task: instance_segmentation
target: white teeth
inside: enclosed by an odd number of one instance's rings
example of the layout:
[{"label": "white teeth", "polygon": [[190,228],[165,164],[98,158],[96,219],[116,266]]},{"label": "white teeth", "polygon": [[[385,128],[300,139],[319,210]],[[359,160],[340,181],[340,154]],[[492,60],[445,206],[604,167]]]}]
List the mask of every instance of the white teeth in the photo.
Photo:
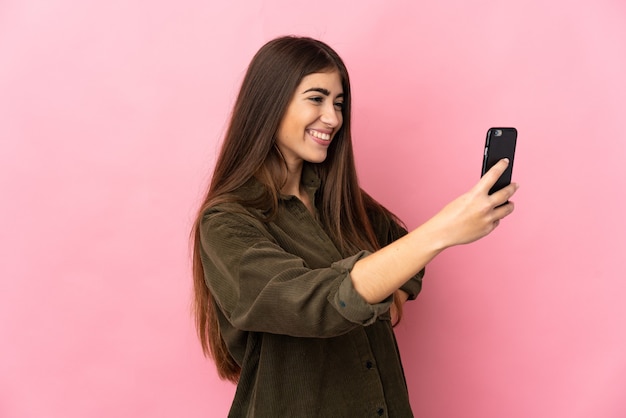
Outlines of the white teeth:
[{"label": "white teeth", "polygon": [[317,131],[311,130],[309,130],[309,133],[313,136],[319,139],[321,139],[327,141],[331,138],[329,134],[323,133]]}]

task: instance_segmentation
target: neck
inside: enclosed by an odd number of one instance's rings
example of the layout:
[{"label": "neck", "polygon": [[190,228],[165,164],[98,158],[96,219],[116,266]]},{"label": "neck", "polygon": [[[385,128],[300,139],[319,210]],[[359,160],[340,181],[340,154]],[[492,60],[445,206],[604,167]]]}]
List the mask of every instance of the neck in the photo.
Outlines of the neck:
[{"label": "neck", "polygon": [[301,182],[303,164],[302,163],[295,165],[288,165],[288,173],[287,180],[281,190],[282,193],[286,195],[291,195],[297,197],[313,214],[314,212],[313,205],[305,187],[304,188]]},{"label": "neck", "polygon": [[299,164],[287,164],[287,178],[285,183],[281,189],[281,193],[288,195],[292,195],[300,197],[301,193],[301,180],[303,164],[301,161]]}]

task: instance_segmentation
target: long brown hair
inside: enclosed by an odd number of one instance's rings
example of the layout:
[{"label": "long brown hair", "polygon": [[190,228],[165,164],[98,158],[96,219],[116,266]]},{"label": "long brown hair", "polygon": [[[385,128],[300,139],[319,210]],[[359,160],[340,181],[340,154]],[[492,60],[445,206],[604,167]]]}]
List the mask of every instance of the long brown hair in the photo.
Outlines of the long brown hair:
[{"label": "long brown hair", "polygon": [[[278,196],[286,174],[286,165],[274,142],[274,137],[293,94],[303,78],[309,74],[337,70],[341,78],[344,96],[343,109],[343,123],[329,147],[326,160],[316,166],[321,182],[316,201],[323,226],[340,251],[347,256],[363,249],[374,251],[380,247],[368,216],[372,212],[394,217],[389,212],[361,190],[357,178],[351,138],[351,100],[349,76],[346,67],[337,53],[324,43],[310,38],[288,36],[275,39],[264,45],[253,58],[246,72],[214,170],[211,182],[192,229],[194,298],[193,305],[197,330],[204,354],[214,359],[220,377],[237,383],[240,368],[230,354],[220,333],[215,302],[207,285],[201,260],[200,226],[204,212],[216,204],[235,201],[263,209],[267,221],[277,214]],[[264,194],[253,201],[241,202],[233,193],[254,176],[264,187]],[[400,315],[402,304],[396,303]]]}]

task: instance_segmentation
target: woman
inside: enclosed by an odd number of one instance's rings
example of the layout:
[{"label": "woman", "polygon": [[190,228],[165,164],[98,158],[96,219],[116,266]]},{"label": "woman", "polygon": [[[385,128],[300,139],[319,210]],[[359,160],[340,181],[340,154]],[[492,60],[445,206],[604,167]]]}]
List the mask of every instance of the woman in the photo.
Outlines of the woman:
[{"label": "woman", "polygon": [[254,57],[244,79],[205,200],[194,226],[194,279],[196,323],[203,350],[215,360],[220,376],[238,384],[229,416],[308,417],[412,416],[404,375],[392,328],[392,319],[400,320],[402,303],[417,296],[426,264],[447,247],[477,240],[492,231],[501,219],[514,211],[512,202],[498,208],[516,192],[516,184],[488,196],[488,190],[508,165],[502,160],[469,192],[452,202],[426,223],[407,234],[395,217],[359,188],[353,156],[350,125],[351,96],[348,73],[340,57],[327,44],[308,38],[282,37],[265,44]]}]

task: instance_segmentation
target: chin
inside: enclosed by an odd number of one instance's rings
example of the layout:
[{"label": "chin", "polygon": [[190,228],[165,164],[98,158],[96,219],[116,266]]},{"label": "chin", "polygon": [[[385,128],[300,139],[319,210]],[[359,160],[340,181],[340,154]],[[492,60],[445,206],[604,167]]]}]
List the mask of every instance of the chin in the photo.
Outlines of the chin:
[{"label": "chin", "polygon": [[319,154],[321,155],[310,156],[310,158],[307,158],[306,161],[310,163],[321,163],[325,161],[327,157],[327,153],[322,154],[324,155]]}]

